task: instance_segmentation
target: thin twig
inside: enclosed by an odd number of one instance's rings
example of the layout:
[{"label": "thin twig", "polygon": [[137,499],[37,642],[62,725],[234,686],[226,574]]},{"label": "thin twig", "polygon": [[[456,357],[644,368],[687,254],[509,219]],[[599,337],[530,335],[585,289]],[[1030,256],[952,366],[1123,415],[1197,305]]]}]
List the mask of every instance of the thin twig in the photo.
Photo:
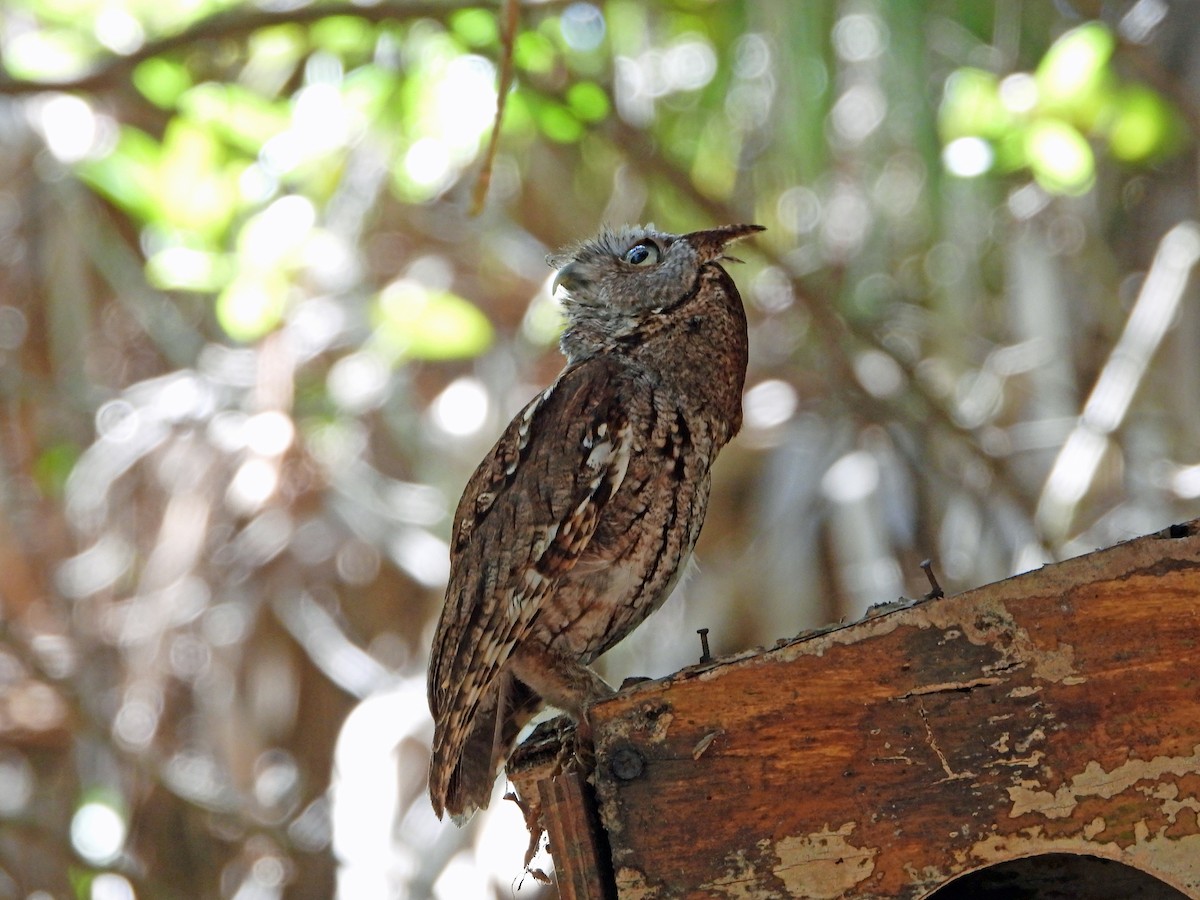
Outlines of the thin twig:
[{"label": "thin twig", "polygon": [[494,161],[498,146],[506,103],[513,82],[513,61],[515,41],[520,19],[520,0],[505,0],[502,16],[500,70],[499,74],[496,112],[488,145],[475,185],[470,213],[477,217],[483,210],[490,184]]}]

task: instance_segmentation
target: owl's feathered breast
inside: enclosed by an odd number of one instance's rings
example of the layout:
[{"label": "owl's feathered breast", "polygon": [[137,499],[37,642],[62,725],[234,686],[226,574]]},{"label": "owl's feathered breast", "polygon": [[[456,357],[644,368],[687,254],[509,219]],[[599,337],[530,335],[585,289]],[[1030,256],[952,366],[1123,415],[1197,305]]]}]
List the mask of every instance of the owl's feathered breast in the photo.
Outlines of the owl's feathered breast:
[{"label": "owl's feathered breast", "polygon": [[609,502],[623,480],[630,450],[628,414],[610,387],[619,374],[611,359],[595,358],[565,369],[552,386],[540,394],[513,420],[470,479],[455,514],[448,593],[433,647],[429,684],[430,702],[435,714],[452,706],[449,696],[489,682],[537,619],[543,600],[578,562]]}]

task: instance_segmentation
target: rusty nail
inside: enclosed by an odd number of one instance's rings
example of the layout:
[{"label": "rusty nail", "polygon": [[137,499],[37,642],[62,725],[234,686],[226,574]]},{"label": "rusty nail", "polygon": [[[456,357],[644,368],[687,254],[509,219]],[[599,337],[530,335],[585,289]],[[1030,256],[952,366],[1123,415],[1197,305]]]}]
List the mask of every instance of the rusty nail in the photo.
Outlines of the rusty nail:
[{"label": "rusty nail", "polygon": [[610,771],[618,780],[629,781],[638,777],[642,774],[645,765],[643,757],[637,750],[631,747],[621,747],[612,753],[609,764]]},{"label": "rusty nail", "polygon": [[700,638],[702,651],[700,660],[701,664],[712,660],[708,640],[709,628],[701,628],[696,630]]},{"label": "rusty nail", "polygon": [[937,580],[933,571],[931,559],[921,561],[920,566],[925,573],[932,589],[925,595],[925,599],[933,599],[943,597],[944,593]]}]

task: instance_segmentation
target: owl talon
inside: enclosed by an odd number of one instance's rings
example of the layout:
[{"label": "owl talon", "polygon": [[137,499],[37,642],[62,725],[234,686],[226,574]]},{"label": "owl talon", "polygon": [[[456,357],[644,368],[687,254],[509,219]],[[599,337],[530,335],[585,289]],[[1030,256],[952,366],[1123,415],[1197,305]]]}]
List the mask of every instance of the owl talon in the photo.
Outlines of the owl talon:
[{"label": "owl talon", "polygon": [[596,762],[595,751],[590,728],[586,736],[577,731],[575,738],[573,757],[573,761],[580,771],[589,775],[595,768]]}]

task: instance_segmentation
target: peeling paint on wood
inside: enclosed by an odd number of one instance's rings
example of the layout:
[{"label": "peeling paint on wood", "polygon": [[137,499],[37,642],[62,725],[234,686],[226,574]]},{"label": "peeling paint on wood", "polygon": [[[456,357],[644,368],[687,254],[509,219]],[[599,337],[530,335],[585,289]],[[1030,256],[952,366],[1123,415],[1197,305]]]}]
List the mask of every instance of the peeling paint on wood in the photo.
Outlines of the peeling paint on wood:
[{"label": "peeling paint on wood", "polygon": [[855,829],[855,824],[849,821],[834,832],[827,827],[820,832],[800,837],[785,837],[776,843],[775,848],[780,863],[771,870],[784,884],[791,896],[811,898],[815,900],[833,900],[869,878],[874,869],[874,861],[879,852],[878,848],[854,846],[849,839]]},{"label": "peeling paint on wood", "polygon": [[[1059,785],[1053,793],[1036,789],[1041,786],[1039,781],[1024,781],[1007,789],[1013,806],[1009,813],[1010,818],[1016,818],[1031,812],[1039,813],[1047,818],[1062,818],[1072,816],[1082,798],[1094,796],[1106,799],[1114,797],[1145,781],[1160,785],[1164,777],[1192,774],[1200,775],[1200,744],[1196,744],[1191,755],[1184,757],[1156,757],[1150,760],[1133,759],[1108,771],[1094,760],[1089,761],[1083,771],[1071,777],[1070,782]],[[1161,787],[1174,796],[1178,792],[1178,785],[1168,783]],[[1139,792],[1154,797],[1156,792],[1142,787]]]},{"label": "peeling paint on wood", "polygon": [[620,898],[919,898],[957,876],[994,863],[1045,853],[1089,854],[1131,865],[1200,900],[1200,524],[1196,523],[1043,569],[954,597],[932,600],[762,651],[704,663],[661,681],[641,683],[592,708],[597,804],[608,835]]}]

